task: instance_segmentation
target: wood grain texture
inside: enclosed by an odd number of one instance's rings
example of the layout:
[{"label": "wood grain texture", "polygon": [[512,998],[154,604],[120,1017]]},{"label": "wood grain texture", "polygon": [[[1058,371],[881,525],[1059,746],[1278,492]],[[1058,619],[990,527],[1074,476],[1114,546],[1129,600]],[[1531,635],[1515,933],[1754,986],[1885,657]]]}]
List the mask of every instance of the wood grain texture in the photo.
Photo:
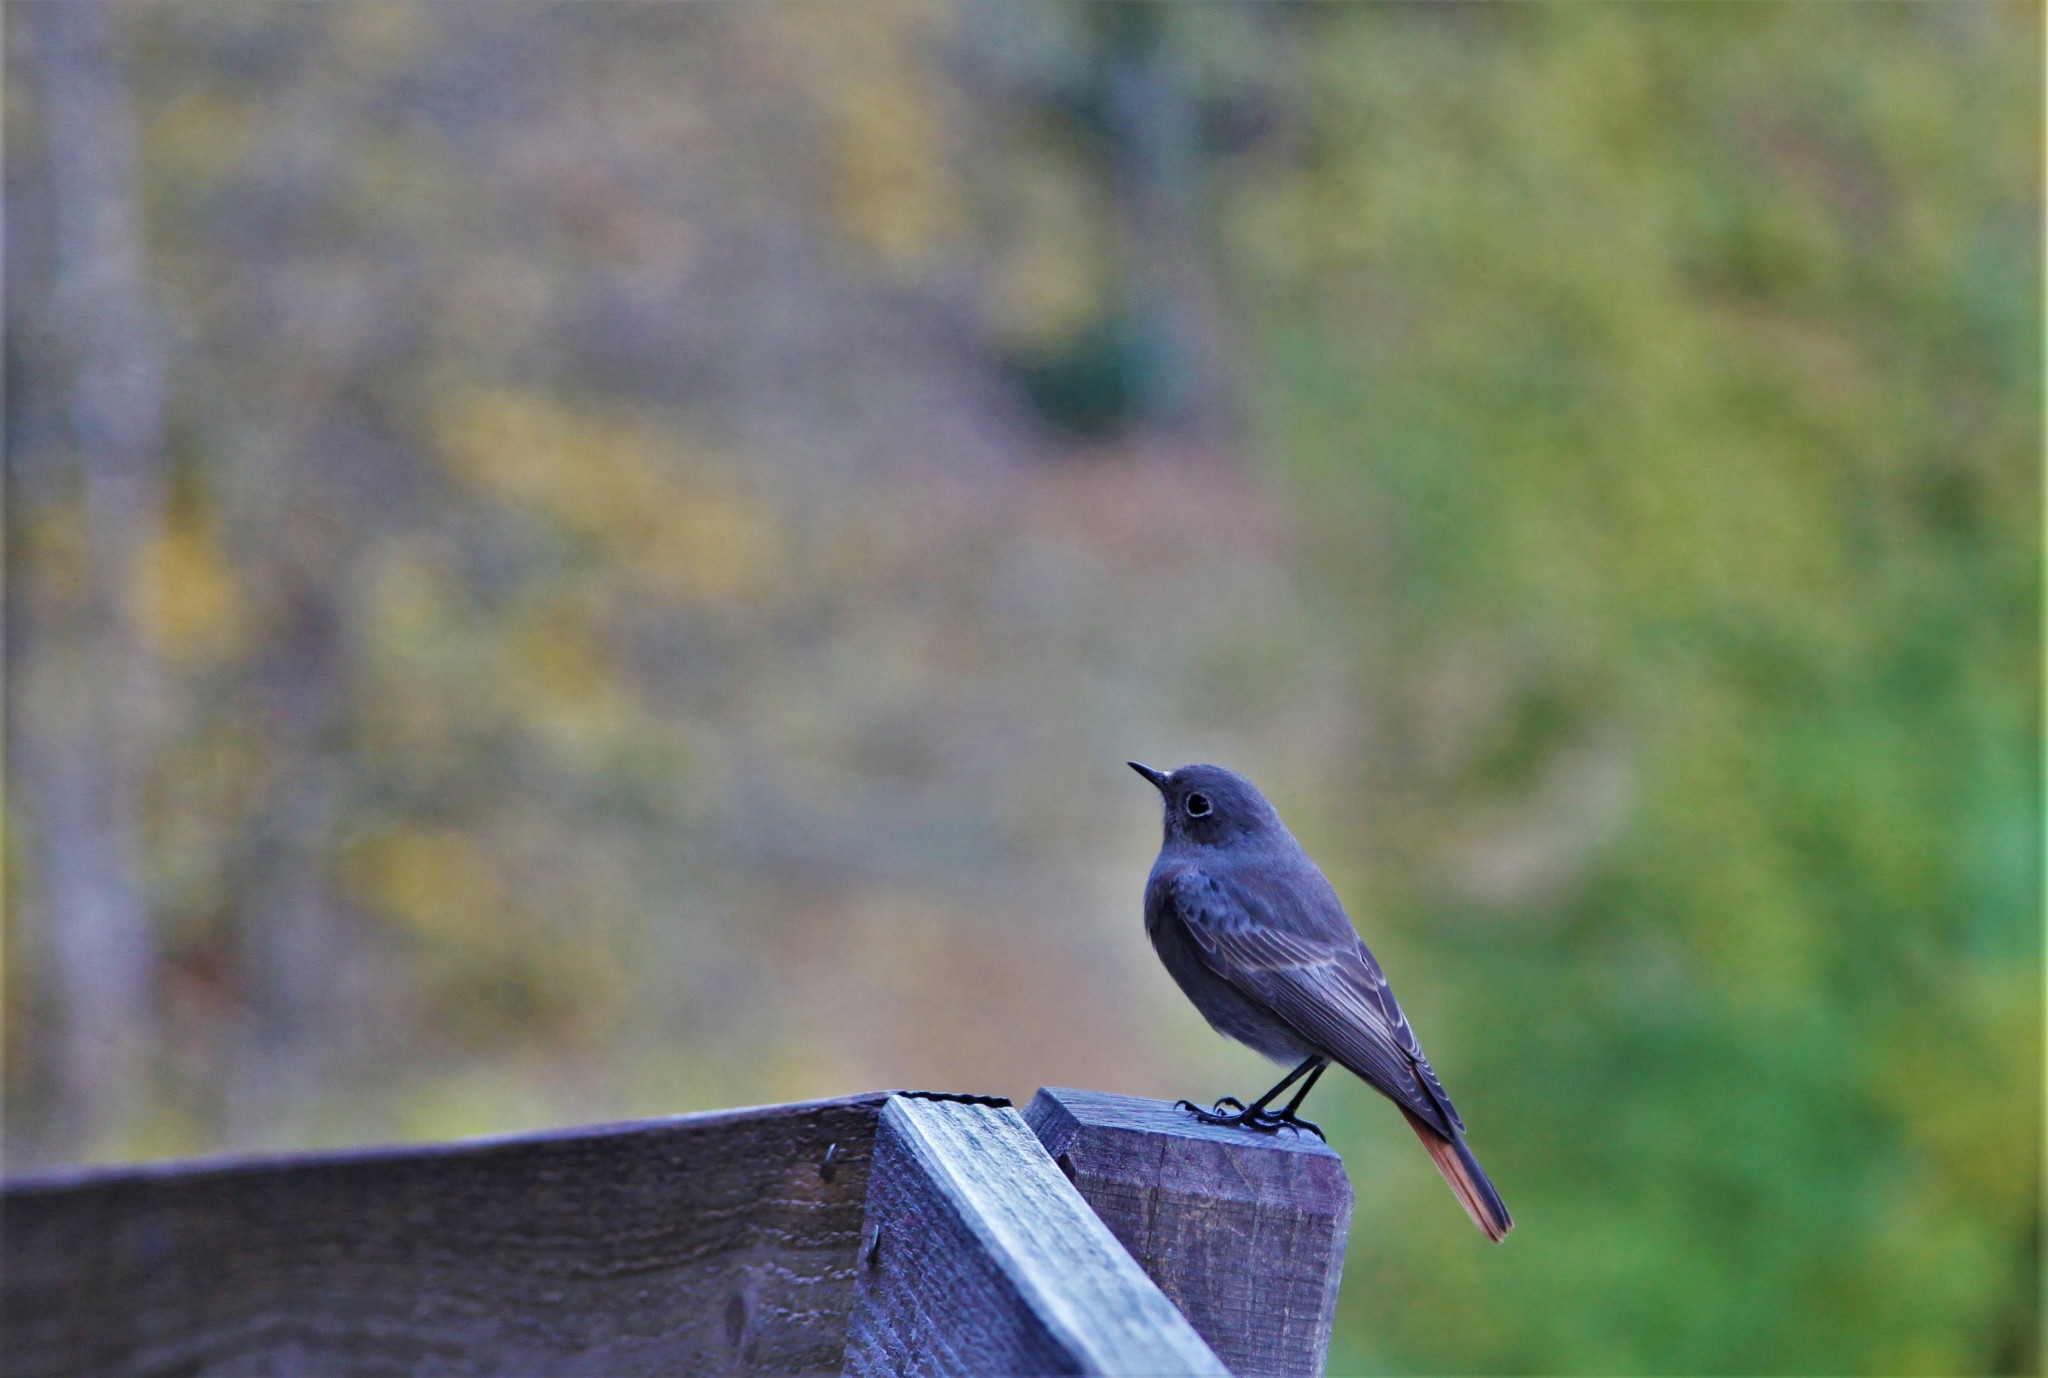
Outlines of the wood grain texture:
[{"label": "wood grain texture", "polygon": [[1045,1088],[1031,1102],[1024,1117],[1055,1161],[1111,1231],[1236,1375],[1320,1375],[1326,1362],[1353,1202],[1351,1186],[1339,1155],[1311,1135],[1258,1132],[1204,1124],[1166,1102],[1063,1088]]},{"label": "wood grain texture", "polygon": [[877,1120],[886,1092],[857,1097],[447,1145],[81,1173],[9,1186],[0,1202],[0,1368],[13,1378],[83,1375],[468,1374],[603,1375],[831,1372],[839,1368]]},{"label": "wood grain texture", "polygon": [[1223,1365],[1105,1228],[1012,1109],[894,1098],[884,1108],[876,1140],[858,1284],[848,1329],[845,1373],[865,1377],[948,1374],[1224,1374]]}]

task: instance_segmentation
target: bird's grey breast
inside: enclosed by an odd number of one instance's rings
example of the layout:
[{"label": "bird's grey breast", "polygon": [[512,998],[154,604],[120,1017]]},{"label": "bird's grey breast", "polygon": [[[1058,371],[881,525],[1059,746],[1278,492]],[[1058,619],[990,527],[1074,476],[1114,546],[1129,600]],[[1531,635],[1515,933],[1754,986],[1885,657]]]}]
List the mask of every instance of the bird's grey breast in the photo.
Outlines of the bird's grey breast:
[{"label": "bird's grey breast", "polygon": [[1179,987],[1214,1029],[1279,1062],[1299,1061],[1311,1050],[1297,1032],[1264,1005],[1254,1001],[1209,965],[1177,910],[1174,885],[1194,868],[1185,863],[1169,863],[1163,856],[1148,881],[1145,898],[1145,925],[1157,955]]}]

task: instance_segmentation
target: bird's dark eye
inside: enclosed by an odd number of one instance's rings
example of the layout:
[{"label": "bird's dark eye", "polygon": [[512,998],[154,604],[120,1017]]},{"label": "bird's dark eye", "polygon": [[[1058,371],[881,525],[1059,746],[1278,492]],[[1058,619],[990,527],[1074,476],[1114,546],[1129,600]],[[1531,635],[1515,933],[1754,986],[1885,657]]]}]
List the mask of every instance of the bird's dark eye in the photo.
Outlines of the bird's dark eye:
[{"label": "bird's dark eye", "polygon": [[1192,793],[1185,799],[1184,808],[1189,817],[1199,818],[1209,815],[1212,811],[1212,803],[1206,795],[1199,793]]}]

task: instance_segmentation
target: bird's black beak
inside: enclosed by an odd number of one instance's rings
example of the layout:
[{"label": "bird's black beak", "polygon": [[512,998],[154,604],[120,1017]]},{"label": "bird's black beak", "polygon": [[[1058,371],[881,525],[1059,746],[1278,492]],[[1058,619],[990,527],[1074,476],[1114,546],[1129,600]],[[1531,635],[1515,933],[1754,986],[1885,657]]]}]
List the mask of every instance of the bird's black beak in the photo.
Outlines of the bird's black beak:
[{"label": "bird's black beak", "polygon": [[1126,761],[1127,765],[1164,793],[1169,779],[1169,773],[1161,772],[1134,761]]}]

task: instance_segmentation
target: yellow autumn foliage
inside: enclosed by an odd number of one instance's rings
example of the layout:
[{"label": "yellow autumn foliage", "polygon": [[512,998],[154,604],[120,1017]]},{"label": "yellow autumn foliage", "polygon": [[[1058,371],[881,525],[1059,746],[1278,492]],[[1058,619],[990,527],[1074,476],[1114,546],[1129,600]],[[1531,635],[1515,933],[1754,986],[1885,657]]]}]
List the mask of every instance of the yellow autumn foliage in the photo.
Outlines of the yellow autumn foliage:
[{"label": "yellow autumn foliage", "polygon": [[1048,153],[1019,157],[1004,182],[1004,233],[992,264],[990,288],[990,329],[1008,347],[1025,350],[1049,348],[1078,334],[1100,315],[1112,288],[1106,277],[1112,259],[1101,242],[1101,226],[1110,209],[1100,191],[1072,167]]},{"label": "yellow autumn foliage", "polygon": [[963,195],[947,173],[945,153],[936,136],[945,124],[933,107],[933,93],[922,84],[882,74],[851,85],[832,106],[839,214],[844,228],[857,243],[887,263],[909,266],[928,257],[964,228]]},{"label": "yellow autumn foliage", "polygon": [[503,661],[508,704],[522,729],[535,735],[561,756],[586,766],[595,766],[609,748],[623,741],[638,718],[630,689],[611,656],[591,610],[576,605],[572,600],[559,600],[541,606],[519,620],[507,636]]},{"label": "yellow autumn foliage", "polygon": [[505,931],[506,894],[486,851],[463,832],[443,828],[405,827],[378,834],[349,848],[344,859],[344,873],[356,897],[387,919],[418,936],[434,940],[490,948]]},{"label": "yellow autumn foliage", "polygon": [[249,630],[247,602],[233,567],[210,527],[175,517],[144,549],[138,572],[137,608],[142,627],[156,651],[180,666],[230,656],[242,646]]},{"label": "yellow autumn foliage", "polygon": [[677,438],[639,416],[577,411],[544,397],[503,388],[460,393],[435,416],[435,437],[445,462],[462,480],[507,502],[542,514],[616,558],[651,592],[689,602],[716,603],[751,599],[772,591],[781,540],[774,508],[728,484],[693,477],[703,464]]},{"label": "yellow autumn foliage", "polygon": [[248,108],[215,89],[187,91],[168,104],[158,116],[143,128],[148,157],[195,180],[208,180],[222,176],[244,163],[257,136]]}]

